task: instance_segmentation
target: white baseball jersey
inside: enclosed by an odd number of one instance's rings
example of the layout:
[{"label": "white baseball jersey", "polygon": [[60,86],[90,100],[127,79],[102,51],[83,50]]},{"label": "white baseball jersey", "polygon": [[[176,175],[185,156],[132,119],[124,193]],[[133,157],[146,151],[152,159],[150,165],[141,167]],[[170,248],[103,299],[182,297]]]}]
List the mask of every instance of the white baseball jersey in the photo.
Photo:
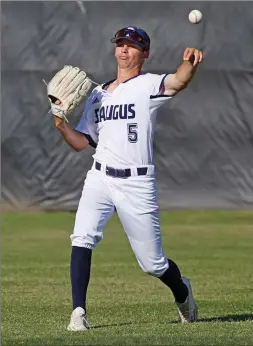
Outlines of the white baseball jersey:
[{"label": "white baseball jersey", "polygon": [[86,103],[82,117],[76,129],[78,131],[88,135],[91,145],[96,146],[96,151],[93,156],[95,160],[102,162],[114,167],[153,165],[153,143],[157,111],[160,106],[171,97],[162,94],[163,81],[167,74],[158,75],[149,73],[145,73],[130,79],[119,85],[114,91],[110,92],[106,91],[106,87],[113,81],[97,86],[92,92]]}]

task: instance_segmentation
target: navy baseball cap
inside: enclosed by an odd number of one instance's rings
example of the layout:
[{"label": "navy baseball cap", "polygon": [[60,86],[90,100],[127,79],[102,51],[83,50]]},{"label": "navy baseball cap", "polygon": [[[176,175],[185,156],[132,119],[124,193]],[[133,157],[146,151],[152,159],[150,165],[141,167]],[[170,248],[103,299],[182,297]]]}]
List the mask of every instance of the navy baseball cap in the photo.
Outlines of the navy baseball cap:
[{"label": "navy baseball cap", "polygon": [[112,43],[116,43],[117,41],[121,39],[125,39],[130,41],[140,46],[143,50],[148,51],[149,51],[150,47],[150,38],[146,32],[142,29],[134,26],[129,26],[123,28],[119,30],[111,40]]}]

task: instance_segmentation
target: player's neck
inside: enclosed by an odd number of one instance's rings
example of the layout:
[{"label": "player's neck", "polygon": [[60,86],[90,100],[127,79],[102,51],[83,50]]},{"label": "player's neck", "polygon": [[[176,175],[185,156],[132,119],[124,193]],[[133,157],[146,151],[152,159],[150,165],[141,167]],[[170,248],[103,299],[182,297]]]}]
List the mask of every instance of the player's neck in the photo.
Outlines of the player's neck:
[{"label": "player's neck", "polygon": [[137,76],[141,73],[141,69],[140,67],[136,67],[132,69],[120,69],[118,66],[117,78],[117,82],[118,84],[123,83],[129,79],[133,78]]}]

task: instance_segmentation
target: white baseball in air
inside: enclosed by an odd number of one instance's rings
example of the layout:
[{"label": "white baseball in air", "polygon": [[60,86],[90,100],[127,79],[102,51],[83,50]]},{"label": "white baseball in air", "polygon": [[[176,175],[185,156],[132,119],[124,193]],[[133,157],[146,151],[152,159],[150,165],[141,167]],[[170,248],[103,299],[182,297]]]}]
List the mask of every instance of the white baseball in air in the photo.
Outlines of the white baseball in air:
[{"label": "white baseball in air", "polygon": [[194,24],[197,24],[201,22],[202,18],[202,13],[198,10],[194,9],[196,10],[193,10],[190,12],[188,17],[190,22]]}]

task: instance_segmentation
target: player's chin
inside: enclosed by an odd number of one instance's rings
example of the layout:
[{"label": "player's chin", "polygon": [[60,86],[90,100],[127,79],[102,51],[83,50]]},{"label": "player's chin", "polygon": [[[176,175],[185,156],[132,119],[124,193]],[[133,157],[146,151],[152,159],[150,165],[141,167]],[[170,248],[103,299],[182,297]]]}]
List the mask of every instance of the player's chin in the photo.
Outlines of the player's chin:
[{"label": "player's chin", "polygon": [[128,68],[129,66],[129,62],[126,60],[119,60],[118,63],[119,67],[122,68]]}]

